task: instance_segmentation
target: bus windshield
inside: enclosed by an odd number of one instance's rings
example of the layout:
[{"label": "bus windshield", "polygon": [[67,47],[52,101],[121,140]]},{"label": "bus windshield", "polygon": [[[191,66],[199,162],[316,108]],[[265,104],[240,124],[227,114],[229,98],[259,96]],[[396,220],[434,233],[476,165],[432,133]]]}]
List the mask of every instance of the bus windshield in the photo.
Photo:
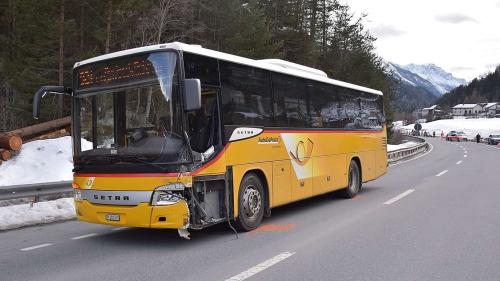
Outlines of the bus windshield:
[{"label": "bus windshield", "polygon": [[189,161],[189,150],[182,125],[182,112],[179,101],[179,87],[176,67],[177,61],[177,54],[168,52],[160,52],[127,59],[122,59],[78,70],[78,89],[85,89],[82,95],[77,94],[78,126],[77,133],[79,137],[80,143],[75,142],[77,157],[82,162],[104,162],[108,163],[125,162],[162,163],[181,163]]}]

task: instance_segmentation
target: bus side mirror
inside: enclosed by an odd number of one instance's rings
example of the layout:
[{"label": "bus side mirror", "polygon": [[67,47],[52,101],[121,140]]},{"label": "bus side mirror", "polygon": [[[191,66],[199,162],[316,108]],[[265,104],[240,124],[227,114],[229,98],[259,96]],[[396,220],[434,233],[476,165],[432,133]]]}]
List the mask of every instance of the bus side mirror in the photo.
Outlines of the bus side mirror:
[{"label": "bus side mirror", "polygon": [[64,95],[72,96],[72,90],[71,88],[67,88],[63,86],[43,86],[35,93],[33,101],[33,117],[34,119],[38,119],[40,114],[40,109],[41,99],[48,93]]},{"label": "bus side mirror", "polygon": [[201,108],[201,83],[199,79],[185,79],[185,91],[184,95],[185,99],[186,111],[192,111],[197,110]]}]

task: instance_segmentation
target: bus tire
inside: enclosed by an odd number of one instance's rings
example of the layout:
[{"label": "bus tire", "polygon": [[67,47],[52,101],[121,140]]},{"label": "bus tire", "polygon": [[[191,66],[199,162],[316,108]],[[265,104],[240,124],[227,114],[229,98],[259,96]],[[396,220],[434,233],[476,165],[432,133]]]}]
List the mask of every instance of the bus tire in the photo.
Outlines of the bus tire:
[{"label": "bus tire", "polygon": [[237,224],[240,230],[245,231],[250,231],[256,229],[261,224],[265,211],[265,198],[264,187],[259,177],[253,173],[249,173],[243,177],[240,185],[238,199],[238,215]]},{"label": "bus tire", "polygon": [[341,190],[341,193],[342,197],[349,199],[355,197],[358,193],[361,187],[361,175],[359,166],[357,162],[353,160],[351,160],[348,173],[348,186],[345,188]]}]

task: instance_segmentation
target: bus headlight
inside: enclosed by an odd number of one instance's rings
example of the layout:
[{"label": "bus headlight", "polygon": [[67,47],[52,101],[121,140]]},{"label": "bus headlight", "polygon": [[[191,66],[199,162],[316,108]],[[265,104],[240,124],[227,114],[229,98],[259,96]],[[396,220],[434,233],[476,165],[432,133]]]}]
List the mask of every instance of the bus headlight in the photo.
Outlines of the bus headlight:
[{"label": "bus headlight", "polygon": [[82,199],[82,194],[80,189],[75,189],[73,190],[74,194],[74,200],[77,201],[81,201]]},{"label": "bus headlight", "polygon": [[151,205],[156,206],[171,205],[179,202],[184,197],[177,191],[183,191],[185,187],[182,183],[173,183],[156,188],[153,194],[152,198]]}]

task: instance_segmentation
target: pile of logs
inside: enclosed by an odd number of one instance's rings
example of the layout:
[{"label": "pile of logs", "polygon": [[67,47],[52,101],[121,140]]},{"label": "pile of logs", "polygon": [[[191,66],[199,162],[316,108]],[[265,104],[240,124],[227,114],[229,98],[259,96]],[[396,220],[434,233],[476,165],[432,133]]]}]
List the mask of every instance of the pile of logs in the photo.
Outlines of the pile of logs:
[{"label": "pile of logs", "polygon": [[0,137],[0,165],[1,165],[3,161],[7,161],[11,159],[14,151],[14,154],[21,149],[23,143],[22,138],[18,135],[1,134]]},{"label": "pile of logs", "polygon": [[0,166],[3,161],[7,161],[18,154],[22,147],[23,143],[35,140],[55,138],[70,135],[71,116],[70,116],[54,120],[47,122],[34,125],[4,133],[0,133]]}]

